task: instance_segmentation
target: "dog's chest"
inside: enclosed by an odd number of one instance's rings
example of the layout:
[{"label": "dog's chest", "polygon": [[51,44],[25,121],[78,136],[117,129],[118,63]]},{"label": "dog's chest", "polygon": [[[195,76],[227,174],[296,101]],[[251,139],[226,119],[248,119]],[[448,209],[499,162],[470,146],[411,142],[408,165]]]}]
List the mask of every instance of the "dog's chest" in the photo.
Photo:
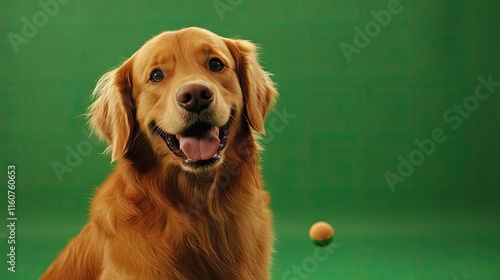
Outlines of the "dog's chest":
[{"label": "dog's chest", "polygon": [[[179,261],[183,263],[183,268],[190,267],[193,269],[185,272],[190,276],[194,276],[195,279],[237,279],[239,270],[244,263],[248,263],[248,258],[253,254],[249,253],[256,250],[257,246],[257,241],[255,237],[259,235],[254,228],[246,227],[246,224],[234,220],[224,223],[219,223],[212,221],[208,221],[195,232],[186,236],[178,251],[181,257]],[[228,277],[232,275],[236,278]]]}]

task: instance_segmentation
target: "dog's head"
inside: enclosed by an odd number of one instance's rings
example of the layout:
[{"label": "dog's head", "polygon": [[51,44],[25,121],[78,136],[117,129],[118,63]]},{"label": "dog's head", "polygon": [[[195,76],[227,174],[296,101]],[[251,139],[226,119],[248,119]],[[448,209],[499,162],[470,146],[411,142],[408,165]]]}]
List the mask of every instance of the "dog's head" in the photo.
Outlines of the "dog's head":
[{"label": "dog's head", "polygon": [[103,75],[93,92],[96,99],[89,109],[90,125],[97,134],[108,141],[113,161],[131,154],[144,153],[143,148],[149,150],[161,162],[175,163],[189,171],[207,170],[216,166],[224,160],[224,154],[229,147],[237,150],[237,145],[230,146],[241,131],[264,133],[264,118],[275,99],[276,91],[268,73],[264,71],[258,63],[256,47],[248,41],[223,38],[209,31],[198,28],[188,28],[177,31],[161,33],[147,42],[135,53],[119,67]]}]

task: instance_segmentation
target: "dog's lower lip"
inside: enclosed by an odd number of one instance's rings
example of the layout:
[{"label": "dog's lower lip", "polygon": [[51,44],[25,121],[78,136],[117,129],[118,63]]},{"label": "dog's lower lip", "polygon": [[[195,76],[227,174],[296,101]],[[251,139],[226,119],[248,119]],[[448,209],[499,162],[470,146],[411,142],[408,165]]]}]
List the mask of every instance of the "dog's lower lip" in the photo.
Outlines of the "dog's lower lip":
[{"label": "dog's lower lip", "polygon": [[183,159],[183,163],[186,165],[193,167],[197,167],[206,166],[210,165],[218,161],[221,157],[219,153],[216,153],[211,159],[205,160],[194,160],[186,158]]}]

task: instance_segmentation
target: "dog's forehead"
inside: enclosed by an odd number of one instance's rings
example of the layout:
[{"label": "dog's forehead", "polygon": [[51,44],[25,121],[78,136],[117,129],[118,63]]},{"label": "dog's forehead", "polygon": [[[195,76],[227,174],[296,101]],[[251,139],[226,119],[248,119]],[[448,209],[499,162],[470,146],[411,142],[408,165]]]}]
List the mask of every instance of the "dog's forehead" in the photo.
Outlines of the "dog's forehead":
[{"label": "dog's forehead", "polygon": [[144,46],[143,48],[150,49],[155,49],[159,51],[171,50],[172,51],[177,49],[185,51],[206,51],[209,49],[217,49],[222,51],[227,49],[223,38],[207,30],[199,28],[192,27],[190,28],[183,29],[176,31],[170,31],[164,32],[154,37],[148,42]]},{"label": "dog's forehead", "polygon": [[181,40],[184,38],[190,41],[200,40],[204,40],[209,41],[215,43],[222,43],[222,37],[208,30],[200,28],[194,27],[189,27],[191,28],[180,29],[182,30],[174,31],[174,32]]},{"label": "dog's forehead", "polygon": [[192,27],[175,31],[167,31],[155,36],[144,44],[137,52],[134,56],[136,61],[141,61],[137,67],[149,67],[171,61],[183,61],[184,58],[191,59],[197,57],[202,57],[217,56],[226,59],[228,66],[233,67],[232,55],[225,41],[230,39],[224,38],[204,29]]}]

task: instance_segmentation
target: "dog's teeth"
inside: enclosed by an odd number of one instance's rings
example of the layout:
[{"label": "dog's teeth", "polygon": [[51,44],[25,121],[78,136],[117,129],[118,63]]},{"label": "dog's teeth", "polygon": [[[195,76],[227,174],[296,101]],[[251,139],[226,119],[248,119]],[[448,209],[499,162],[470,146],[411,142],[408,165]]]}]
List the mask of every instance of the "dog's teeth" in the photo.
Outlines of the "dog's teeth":
[{"label": "dog's teeth", "polygon": [[215,135],[218,135],[219,132],[219,128],[217,127],[215,127],[214,131]]},{"label": "dog's teeth", "polygon": [[180,140],[181,136],[180,138],[180,135],[175,135],[176,139],[179,140]]}]

